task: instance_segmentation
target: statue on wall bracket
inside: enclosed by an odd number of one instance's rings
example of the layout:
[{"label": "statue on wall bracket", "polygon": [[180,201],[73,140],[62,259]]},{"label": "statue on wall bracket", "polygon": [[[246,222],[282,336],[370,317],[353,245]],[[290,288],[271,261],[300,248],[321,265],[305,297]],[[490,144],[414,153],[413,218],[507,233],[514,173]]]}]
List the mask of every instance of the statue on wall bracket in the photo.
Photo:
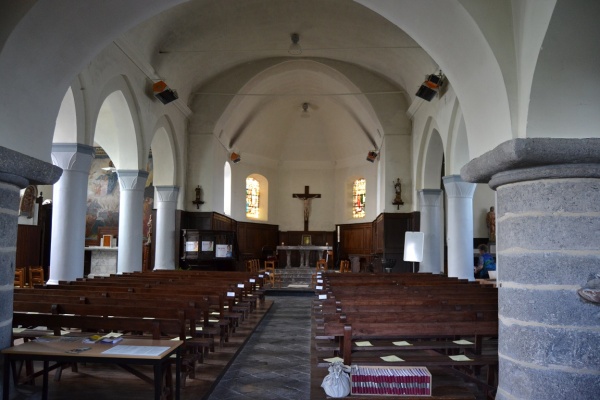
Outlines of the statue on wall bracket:
[{"label": "statue on wall bracket", "polygon": [[399,210],[399,206],[405,204],[402,200],[402,193],[401,182],[399,178],[395,181],[393,181],[393,183],[395,190],[395,197],[392,203],[393,205],[397,205],[397,210]]}]

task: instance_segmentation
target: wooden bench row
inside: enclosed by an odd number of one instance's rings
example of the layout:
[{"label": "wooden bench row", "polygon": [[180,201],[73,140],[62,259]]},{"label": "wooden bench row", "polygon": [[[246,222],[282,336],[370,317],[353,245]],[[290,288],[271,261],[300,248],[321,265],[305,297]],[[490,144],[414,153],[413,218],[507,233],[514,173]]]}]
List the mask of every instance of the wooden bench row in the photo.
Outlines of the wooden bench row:
[{"label": "wooden bench row", "polygon": [[185,342],[184,366],[188,366],[188,372],[193,376],[196,363],[203,361],[203,356],[210,351],[215,351],[215,341],[221,344],[235,331],[235,327],[256,307],[257,300],[264,299],[262,289],[262,278],[254,274],[216,274],[217,276],[176,271],[167,273],[146,273],[68,282],[31,290],[15,289],[13,326],[26,326],[42,325],[54,330],[66,327],[80,329],[131,332],[152,337],[177,337]]},{"label": "wooden bench row", "polygon": [[[342,357],[345,364],[443,367],[466,371],[469,379],[476,380],[481,387],[489,393],[493,393],[497,374],[497,348],[490,354],[482,354],[482,346],[484,338],[496,338],[498,333],[497,298],[497,289],[466,281],[427,274],[357,274],[350,276],[335,274],[321,274],[322,286],[318,291],[313,311],[314,321],[315,345],[319,351],[326,351],[317,360],[317,366],[328,366],[324,359],[336,355]],[[489,372],[483,381],[475,378],[483,366]],[[384,362],[382,357],[393,356]]]}]

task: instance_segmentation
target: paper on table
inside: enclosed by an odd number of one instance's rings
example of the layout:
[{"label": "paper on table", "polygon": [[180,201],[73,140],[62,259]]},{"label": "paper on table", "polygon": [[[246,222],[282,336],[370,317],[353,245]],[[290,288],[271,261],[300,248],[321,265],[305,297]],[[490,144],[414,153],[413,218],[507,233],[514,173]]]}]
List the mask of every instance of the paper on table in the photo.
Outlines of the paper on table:
[{"label": "paper on table", "polygon": [[456,340],[452,342],[460,345],[473,345],[474,343],[467,340]]},{"label": "paper on table", "polygon": [[13,333],[20,333],[26,330],[28,328],[13,328]]},{"label": "paper on table", "polygon": [[122,355],[147,356],[157,356],[161,354],[165,351],[169,349],[169,347],[159,346],[139,346],[121,345],[117,345],[101,353],[103,354]]},{"label": "paper on table", "polygon": [[464,355],[455,355],[453,356],[449,356],[452,360],[457,361],[471,361],[473,360]]},{"label": "paper on table", "polygon": [[373,346],[370,341],[357,341],[354,343],[358,346]]},{"label": "paper on table", "polygon": [[384,361],[389,362],[393,362],[404,361],[404,360],[394,355],[389,355],[391,356],[385,356],[379,357]]},{"label": "paper on table", "polygon": [[324,359],[324,361],[332,363],[338,361],[343,361],[343,359],[339,357],[334,357],[332,358],[328,358]]},{"label": "paper on table", "polygon": [[412,344],[406,341],[397,341],[392,343],[396,346],[412,346]]}]

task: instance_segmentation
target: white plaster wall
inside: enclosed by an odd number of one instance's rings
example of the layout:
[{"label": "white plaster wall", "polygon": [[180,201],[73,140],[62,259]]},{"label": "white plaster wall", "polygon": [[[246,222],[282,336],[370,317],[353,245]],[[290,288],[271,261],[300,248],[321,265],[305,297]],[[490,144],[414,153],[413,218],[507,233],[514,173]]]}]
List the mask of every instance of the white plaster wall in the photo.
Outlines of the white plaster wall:
[{"label": "white plaster wall", "polygon": [[335,210],[336,206],[335,175],[333,168],[313,169],[293,169],[285,167],[279,170],[280,183],[277,188],[271,186],[275,197],[275,202],[279,207],[278,222],[281,231],[302,231],[304,226],[303,209],[303,200],[291,197],[293,193],[304,193],[305,186],[309,186],[309,192],[321,194],[321,198],[313,199],[311,203],[311,210],[309,220],[309,231],[333,231],[335,227]]},{"label": "white plaster wall", "polygon": [[[407,135],[387,135],[386,140],[384,169],[385,173],[381,181],[381,185],[379,192],[383,198],[383,212],[410,212],[413,208],[414,199],[413,195],[414,191],[410,189],[415,185],[412,178],[412,163],[411,148],[412,138]],[[402,199],[405,204],[398,207],[392,203],[395,197],[395,192],[394,183],[399,177],[402,185]]]},{"label": "white plaster wall", "polygon": [[[277,167],[272,165],[264,160],[254,159],[248,155],[246,156],[242,153],[240,162],[231,165],[232,175],[232,188],[231,209],[232,213],[231,218],[240,221],[277,224],[277,217],[278,213],[276,201],[273,201],[275,195],[273,191],[279,185],[279,177]],[[268,196],[268,201],[269,207],[267,220],[262,219],[256,220],[247,218],[245,212],[245,207],[246,191],[245,193],[246,178],[252,174],[260,174],[268,180],[269,191]],[[222,158],[216,165],[220,165],[218,174],[220,174],[222,181],[223,171],[223,164],[226,158]]]},{"label": "white plaster wall", "polygon": [[[346,160],[335,171],[335,202],[336,206],[335,215],[335,224],[345,224],[371,222],[378,216],[377,197],[377,165],[378,161],[371,163],[365,160],[366,153],[364,157],[356,157]],[[366,202],[366,217],[357,219],[352,218],[352,185],[353,181],[360,178],[365,178],[367,183]]]},{"label": "white plaster wall", "polygon": [[[191,211],[204,211],[217,210],[215,198],[215,180],[218,180],[219,171],[214,169],[215,159],[221,159],[214,153],[214,144],[215,138],[211,135],[189,135],[187,175],[187,182],[186,186],[188,194],[184,202],[184,210]],[[195,198],[195,188],[199,185],[202,187],[204,195],[203,199],[205,203],[198,210],[192,202]]]}]

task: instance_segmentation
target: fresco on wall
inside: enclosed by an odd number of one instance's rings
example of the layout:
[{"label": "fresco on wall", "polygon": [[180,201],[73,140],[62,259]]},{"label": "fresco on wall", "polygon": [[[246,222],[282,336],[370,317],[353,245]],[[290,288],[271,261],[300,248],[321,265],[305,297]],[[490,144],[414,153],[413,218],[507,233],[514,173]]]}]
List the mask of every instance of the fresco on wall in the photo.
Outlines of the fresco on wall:
[{"label": "fresco on wall", "polygon": [[[98,228],[104,226],[118,229],[119,221],[119,213],[120,187],[118,179],[118,175],[109,157],[101,147],[95,147],[96,154],[91,166],[88,178],[87,205],[86,220],[86,241],[94,241],[98,240]],[[147,170],[149,174],[144,192],[143,217],[143,236],[145,240],[148,235],[148,221],[151,215],[154,201],[153,170],[152,154],[150,152],[147,164]]]},{"label": "fresco on wall", "polygon": [[143,236],[144,240],[147,240],[150,227],[148,223],[151,218],[154,200],[153,172],[153,163],[152,152],[150,151],[146,167],[146,170],[149,174],[146,182],[146,186],[144,192],[143,217]]},{"label": "fresco on wall", "polygon": [[117,173],[110,159],[102,148],[95,147],[96,154],[91,166],[88,178],[86,225],[86,241],[98,240],[98,228],[102,226],[118,228],[120,188]]}]

